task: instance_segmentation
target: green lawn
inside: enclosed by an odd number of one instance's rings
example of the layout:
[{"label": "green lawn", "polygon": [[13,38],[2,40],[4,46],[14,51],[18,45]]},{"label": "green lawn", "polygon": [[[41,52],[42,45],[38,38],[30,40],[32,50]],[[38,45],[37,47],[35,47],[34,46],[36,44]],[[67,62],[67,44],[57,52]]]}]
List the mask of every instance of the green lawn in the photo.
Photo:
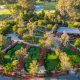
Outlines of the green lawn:
[{"label": "green lawn", "polygon": [[58,56],[52,54],[48,54],[48,59],[53,59],[53,60],[58,58]]},{"label": "green lawn", "polygon": [[10,16],[10,11],[7,9],[2,9],[4,10],[0,10],[0,20],[2,20]]},{"label": "green lawn", "polygon": [[56,3],[57,2],[49,2],[39,1],[41,2],[36,2],[36,5],[40,5],[44,7],[44,10],[51,10],[55,9]]}]

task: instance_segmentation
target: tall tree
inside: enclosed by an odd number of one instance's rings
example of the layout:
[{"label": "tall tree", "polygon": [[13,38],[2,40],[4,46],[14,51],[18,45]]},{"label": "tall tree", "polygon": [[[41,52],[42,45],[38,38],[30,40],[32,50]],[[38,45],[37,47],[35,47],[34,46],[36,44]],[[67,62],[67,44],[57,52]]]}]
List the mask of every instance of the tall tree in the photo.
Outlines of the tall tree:
[{"label": "tall tree", "polygon": [[69,70],[73,69],[73,67],[72,62],[71,62],[69,57],[66,52],[64,52],[58,49],[55,49],[55,54],[59,57],[60,61],[61,69],[64,70]]},{"label": "tall tree", "polygon": [[58,9],[61,15],[66,15],[70,17],[75,19],[79,17],[80,17],[80,0],[59,0],[57,5],[57,9]]},{"label": "tall tree", "polygon": [[30,62],[29,71],[29,73],[33,75],[37,74],[38,72],[39,66],[37,60],[33,60],[31,64]]},{"label": "tall tree", "polygon": [[60,39],[61,43],[65,46],[67,46],[68,43],[70,38],[68,34],[66,32],[62,32],[64,33],[62,34]]},{"label": "tall tree", "polygon": [[28,10],[33,10],[34,8],[34,4],[35,0],[18,0],[18,4],[22,6],[21,7],[25,10],[30,11]]},{"label": "tall tree", "polygon": [[[35,0],[16,0],[15,3],[16,1],[15,5],[13,0],[4,0],[4,2],[12,13],[12,14],[16,15],[16,14],[21,16],[22,15],[18,13],[23,13],[24,14],[28,12],[29,11],[33,11],[34,9],[34,4]],[[12,4],[10,4],[11,1]],[[15,17],[16,17],[16,16],[15,15]]]}]

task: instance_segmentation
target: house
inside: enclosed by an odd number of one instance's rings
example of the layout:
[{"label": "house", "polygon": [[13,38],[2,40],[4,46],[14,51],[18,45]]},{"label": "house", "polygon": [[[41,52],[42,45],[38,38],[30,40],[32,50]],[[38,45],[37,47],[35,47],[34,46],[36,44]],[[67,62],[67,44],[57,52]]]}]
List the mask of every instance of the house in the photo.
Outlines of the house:
[{"label": "house", "polygon": [[58,27],[57,34],[60,38],[61,34],[63,34],[63,32],[65,32],[71,36],[72,37],[80,36],[80,30],[78,28],[74,28],[64,27],[60,27],[59,29]]}]

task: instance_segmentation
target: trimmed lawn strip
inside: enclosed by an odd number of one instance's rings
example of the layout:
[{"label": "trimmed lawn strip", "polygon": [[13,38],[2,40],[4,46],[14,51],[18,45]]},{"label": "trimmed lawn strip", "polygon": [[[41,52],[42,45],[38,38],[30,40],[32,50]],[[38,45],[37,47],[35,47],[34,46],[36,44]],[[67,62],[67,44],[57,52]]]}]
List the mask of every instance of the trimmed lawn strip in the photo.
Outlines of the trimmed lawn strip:
[{"label": "trimmed lawn strip", "polygon": [[0,15],[6,14],[4,15],[8,14],[11,14],[9,10],[7,9],[2,9],[4,10],[0,10]]}]

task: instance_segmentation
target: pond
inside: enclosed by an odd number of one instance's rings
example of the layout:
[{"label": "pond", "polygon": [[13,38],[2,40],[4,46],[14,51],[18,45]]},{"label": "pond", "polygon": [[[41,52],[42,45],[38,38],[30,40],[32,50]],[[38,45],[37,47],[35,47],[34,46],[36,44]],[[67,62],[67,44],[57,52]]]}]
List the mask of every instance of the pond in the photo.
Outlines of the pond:
[{"label": "pond", "polygon": [[35,11],[39,11],[43,10],[43,6],[37,5],[35,7]]}]

